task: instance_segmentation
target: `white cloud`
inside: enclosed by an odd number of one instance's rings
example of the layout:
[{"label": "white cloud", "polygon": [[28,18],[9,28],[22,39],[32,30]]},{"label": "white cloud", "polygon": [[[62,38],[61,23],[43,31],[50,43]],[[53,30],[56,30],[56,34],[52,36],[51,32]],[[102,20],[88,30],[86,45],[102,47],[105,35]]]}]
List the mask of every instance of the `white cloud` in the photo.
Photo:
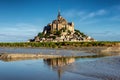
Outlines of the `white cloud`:
[{"label": "white cloud", "polygon": [[112,17],[108,20],[115,21],[120,21],[120,15],[116,15]]},{"label": "white cloud", "polygon": [[90,18],[95,16],[96,14],[94,12],[90,12],[92,13],[88,14],[88,18],[89,16]]},{"label": "white cloud", "polygon": [[99,40],[106,41],[120,41],[120,37],[117,36],[120,36],[120,33],[115,32],[111,31],[104,31],[102,32],[89,32],[88,34],[95,38],[95,39],[99,41]]},{"label": "white cloud", "polygon": [[113,6],[112,6],[111,10],[120,10],[120,5],[115,5]]},{"label": "white cloud", "polygon": [[106,14],[108,12],[106,10],[102,9],[99,10],[94,12],[90,12],[83,16],[82,17],[81,21],[84,20],[85,20],[99,16],[102,16]]},{"label": "white cloud", "polygon": [[82,20],[87,20],[85,19],[93,18],[97,16],[102,16],[106,14],[108,12],[104,9],[101,9],[93,12],[83,11],[72,9],[71,10],[63,11],[63,15],[68,18],[75,18],[76,17]]},{"label": "white cloud", "polygon": [[102,9],[100,11],[99,9],[96,13],[96,15],[104,15],[108,12],[106,10]]},{"label": "white cloud", "polygon": [[87,21],[82,20],[78,23],[76,23],[80,26],[86,26],[84,25],[88,26],[88,27],[92,25],[92,26],[97,24],[101,22],[101,20],[97,19],[93,19],[91,20],[85,20]]},{"label": "white cloud", "polygon": [[64,10],[62,14],[66,17],[71,18],[77,17],[81,17],[87,13],[85,11],[81,11],[73,9],[70,10],[65,11]]},{"label": "white cloud", "polygon": [[13,27],[8,27],[10,26],[6,27],[2,27],[0,30],[0,41],[25,41],[31,38],[32,38],[37,35],[37,33],[42,31],[41,27],[35,25],[27,24],[20,23],[13,25]]},{"label": "white cloud", "polygon": [[103,36],[105,36],[117,34],[111,31],[105,31],[103,32],[96,32],[88,33],[92,35]]}]

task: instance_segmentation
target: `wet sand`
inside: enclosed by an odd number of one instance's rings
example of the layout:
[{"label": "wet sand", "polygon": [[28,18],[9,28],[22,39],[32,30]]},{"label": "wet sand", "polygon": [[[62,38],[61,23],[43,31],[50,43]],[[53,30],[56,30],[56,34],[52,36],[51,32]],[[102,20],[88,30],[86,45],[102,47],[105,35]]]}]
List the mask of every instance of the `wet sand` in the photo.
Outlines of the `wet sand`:
[{"label": "wet sand", "polygon": [[[68,57],[72,57],[77,58],[77,57],[81,58],[90,57],[88,58],[93,57],[99,57],[108,56],[112,56],[119,55],[119,50],[120,48],[113,48],[115,49],[111,48],[106,48],[108,49],[103,48],[99,48],[95,47],[93,48],[87,47],[89,48],[79,48],[82,50],[62,50],[64,49],[59,50],[51,49],[53,50],[47,49],[32,49],[33,50],[31,51],[36,51],[38,52],[34,53],[30,51],[31,49],[27,48],[14,48],[10,49],[12,48],[9,48],[5,49],[7,48],[0,49],[0,59],[3,60],[8,59],[8,60],[12,59],[11,60],[30,59],[45,58],[55,58]],[[8,50],[6,53],[1,51],[4,50]],[[29,53],[25,53],[26,51],[31,52]],[[9,53],[12,51],[14,53]],[[22,52],[19,52],[20,51]],[[49,52],[50,51],[52,52]]]},{"label": "wet sand", "polygon": [[75,74],[81,76],[80,79],[85,80],[95,80],[93,79],[98,80],[120,80],[120,56],[110,56],[112,57],[107,57],[101,58],[97,60],[88,61],[90,60],[83,62],[77,62],[73,63],[68,66],[66,66],[65,71],[66,71],[75,75]]}]

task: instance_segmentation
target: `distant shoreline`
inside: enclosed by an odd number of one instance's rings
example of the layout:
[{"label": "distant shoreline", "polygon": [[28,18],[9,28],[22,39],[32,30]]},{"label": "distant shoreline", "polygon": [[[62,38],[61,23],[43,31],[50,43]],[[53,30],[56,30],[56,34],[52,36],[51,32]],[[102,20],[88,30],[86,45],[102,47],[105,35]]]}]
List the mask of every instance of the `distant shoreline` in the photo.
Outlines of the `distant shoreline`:
[{"label": "distant shoreline", "polygon": [[[45,43],[0,43],[0,47],[3,48],[32,48],[30,49],[35,48],[36,48],[40,49],[38,48],[49,49],[57,49],[66,50],[64,49],[71,50],[83,51],[87,53],[88,53],[92,54],[90,53],[95,53],[95,55],[104,56],[118,55],[119,52],[120,54],[120,42],[66,42],[62,43],[60,42],[56,43],[52,42],[49,42]],[[28,59],[45,58],[56,58],[67,57],[67,56],[59,54],[59,55],[48,53],[50,54],[44,54],[40,53],[36,54],[32,53],[33,54],[27,53],[21,53],[23,54],[19,53],[0,53],[0,59],[7,60],[5,59],[10,60],[8,59],[13,60],[11,59],[15,60]],[[71,55],[68,57],[81,57],[79,56],[75,56]],[[58,47],[57,48],[56,46],[60,46]],[[55,47],[54,48],[53,45],[55,46]],[[95,56],[93,55],[92,55],[93,57]],[[88,55],[87,57],[89,57]],[[33,47],[30,47],[31,46]]]},{"label": "distant shoreline", "polygon": [[18,53],[20,52],[16,53],[2,52],[0,54],[0,60],[7,61],[14,61],[21,60],[34,59],[38,59],[43,58],[41,59],[50,58],[73,58],[71,57],[78,58],[91,58],[98,57],[113,56],[118,56],[120,51],[120,47],[86,47],[78,49],[80,50],[80,53],[77,54],[80,54],[82,50],[83,51],[86,52],[84,54],[88,53],[92,55],[87,55],[89,54],[82,56],[84,55],[74,55],[70,54],[69,56],[65,54],[64,55],[60,53],[58,54],[55,53],[51,54],[52,53],[45,54],[40,52],[38,53]]},{"label": "distant shoreline", "polygon": [[83,51],[89,53],[101,54],[101,53],[103,54],[110,53],[114,52],[112,53],[120,52],[120,42],[38,42],[40,43],[36,42],[23,42],[21,43],[0,43],[0,48],[24,48],[35,49],[33,48],[42,49],[49,49],[64,50],[72,50]]},{"label": "distant shoreline", "polygon": [[70,49],[68,48],[73,49],[74,48],[89,47],[120,47],[120,41],[116,42],[104,41],[98,41],[96,42],[12,42],[14,43],[6,42],[0,42],[0,47],[13,47],[18,48],[16,47],[30,48],[51,48],[60,49],[58,48],[63,49]]}]

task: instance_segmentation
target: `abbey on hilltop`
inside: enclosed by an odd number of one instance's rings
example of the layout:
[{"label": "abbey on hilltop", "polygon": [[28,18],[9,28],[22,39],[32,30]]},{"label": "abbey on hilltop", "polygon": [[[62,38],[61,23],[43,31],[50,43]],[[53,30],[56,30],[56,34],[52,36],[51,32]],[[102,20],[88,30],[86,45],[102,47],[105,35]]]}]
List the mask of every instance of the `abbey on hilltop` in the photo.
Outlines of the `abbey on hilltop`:
[{"label": "abbey on hilltop", "polygon": [[94,39],[89,36],[86,35],[78,30],[74,29],[74,23],[72,22],[67,22],[67,20],[62,17],[60,13],[60,11],[58,11],[57,19],[52,21],[52,23],[50,23],[46,26],[44,28],[42,33],[40,33],[42,32],[38,33],[38,35],[33,38],[35,39],[30,39],[29,42],[57,42],[72,41],[76,42],[81,41],[95,41]]},{"label": "abbey on hilltop", "polygon": [[44,27],[43,33],[45,34],[48,33],[53,33],[57,31],[59,31],[63,29],[66,29],[68,31],[69,30],[73,35],[74,31],[74,23],[72,22],[70,23],[65,20],[60,14],[60,10],[58,13],[57,19],[55,20],[53,20],[53,22]]}]

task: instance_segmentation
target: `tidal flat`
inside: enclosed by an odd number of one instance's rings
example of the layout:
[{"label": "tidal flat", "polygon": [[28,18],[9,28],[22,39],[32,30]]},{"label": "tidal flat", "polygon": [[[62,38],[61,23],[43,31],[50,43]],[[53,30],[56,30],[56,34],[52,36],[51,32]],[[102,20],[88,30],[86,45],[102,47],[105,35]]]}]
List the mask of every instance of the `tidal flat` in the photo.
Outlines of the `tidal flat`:
[{"label": "tidal flat", "polygon": [[119,78],[120,72],[120,52],[119,47],[109,47],[105,48],[101,47],[84,47],[86,48],[81,48],[73,50],[74,49],[56,49],[30,48],[0,48],[0,53],[13,54],[37,54],[54,55],[58,55],[63,56],[65,57],[61,57],[49,58],[50,57],[42,58],[26,58],[6,59],[8,58],[4,59],[1,58],[0,63],[0,80],[49,80],[47,79],[52,80],[120,80],[120,76]]}]

